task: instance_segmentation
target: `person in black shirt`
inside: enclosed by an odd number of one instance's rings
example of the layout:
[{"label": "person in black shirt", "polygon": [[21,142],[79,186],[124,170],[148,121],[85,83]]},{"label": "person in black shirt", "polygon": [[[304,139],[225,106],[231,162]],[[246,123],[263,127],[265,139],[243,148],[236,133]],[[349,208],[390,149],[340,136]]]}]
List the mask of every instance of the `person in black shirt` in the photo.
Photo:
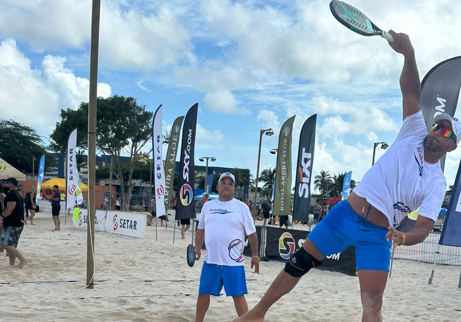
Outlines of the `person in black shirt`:
[{"label": "person in black shirt", "polygon": [[18,181],[14,178],[8,178],[5,183],[5,187],[9,189],[8,193],[5,198],[5,209],[0,216],[0,225],[2,225],[1,240],[0,238],[1,246],[6,250],[10,260],[10,265],[14,266],[17,257],[20,261],[17,267],[22,268],[27,264],[27,261],[19,251],[17,247],[24,224],[24,207],[22,198],[17,191]]}]

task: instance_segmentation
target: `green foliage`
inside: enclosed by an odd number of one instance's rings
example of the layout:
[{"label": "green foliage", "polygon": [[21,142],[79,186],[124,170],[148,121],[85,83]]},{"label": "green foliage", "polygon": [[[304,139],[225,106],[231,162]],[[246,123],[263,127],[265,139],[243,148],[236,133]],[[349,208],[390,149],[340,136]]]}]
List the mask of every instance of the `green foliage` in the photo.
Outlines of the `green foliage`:
[{"label": "green foliage", "polygon": [[[330,198],[337,197],[341,197],[342,193],[343,184],[345,175],[348,173],[346,172],[333,176],[332,182],[328,189],[328,197]],[[355,188],[356,184],[355,180],[351,180],[350,188],[351,190]]]},{"label": "green foliage", "polygon": [[[40,157],[45,154],[45,169],[57,166],[56,159],[46,152],[42,139],[40,137],[34,129],[25,125],[19,123],[13,120],[6,120],[0,119],[0,157],[2,158],[20,171],[26,173],[32,173],[34,169],[36,175],[38,172]],[[35,161],[33,165],[33,158],[35,158]]]},{"label": "green foliage", "polygon": [[276,168],[272,169],[273,168],[269,168],[262,171],[260,176],[257,181],[264,182],[264,184],[262,188],[263,194],[265,196],[270,195],[272,192],[274,180],[276,173]]},{"label": "green foliage", "polygon": [[333,180],[331,176],[328,171],[326,171],[322,170],[319,175],[315,176],[314,181],[314,187],[319,190],[321,195],[327,198],[330,187],[333,183]]},{"label": "green foliage", "polygon": [[[127,201],[131,199],[131,193],[134,186],[132,178],[141,178],[145,182],[149,182],[149,170],[146,171],[143,167],[149,167],[142,162],[145,158],[140,150],[151,140],[152,130],[151,124],[153,113],[146,110],[146,105],[138,105],[135,98],[115,95],[108,98],[98,98],[97,103],[96,138],[96,147],[104,155],[110,156],[113,161],[113,176],[119,181],[122,191],[125,210],[128,205]],[[77,147],[88,149],[87,137],[88,129],[88,103],[81,103],[77,110],[66,109],[61,111],[61,122],[56,123],[56,127],[50,137],[52,141],[51,146],[52,150],[62,152],[66,151],[68,136],[77,127]],[[122,162],[120,158],[124,154],[129,160]],[[104,174],[100,169],[98,176]],[[110,163],[105,162],[108,169]]]}]

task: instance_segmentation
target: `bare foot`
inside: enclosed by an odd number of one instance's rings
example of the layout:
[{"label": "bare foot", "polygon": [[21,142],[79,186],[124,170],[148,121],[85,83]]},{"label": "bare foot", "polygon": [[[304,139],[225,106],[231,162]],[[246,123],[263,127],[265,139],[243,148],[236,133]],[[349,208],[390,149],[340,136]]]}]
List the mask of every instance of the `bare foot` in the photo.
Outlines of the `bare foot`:
[{"label": "bare foot", "polygon": [[59,231],[61,230],[59,229],[53,229],[52,232]]},{"label": "bare foot", "polygon": [[25,260],[21,262],[15,267],[19,268],[23,268],[28,262],[29,261]]},{"label": "bare foot", "polygon": [[264,321],[264,317],[260,318],[257,318],[250,315],[252,315],[251,312],[247,312],[247,313],[240,317],[232,321],[235,322],[262,322]]}]

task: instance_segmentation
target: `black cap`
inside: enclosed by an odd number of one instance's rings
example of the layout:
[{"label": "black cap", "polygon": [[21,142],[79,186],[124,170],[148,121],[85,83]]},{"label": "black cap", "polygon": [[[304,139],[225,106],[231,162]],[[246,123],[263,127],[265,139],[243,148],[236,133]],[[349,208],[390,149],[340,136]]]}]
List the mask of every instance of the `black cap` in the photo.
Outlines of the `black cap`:
[{"label": "black cap", "polygon": [[5,183],[9,182],[16,186],[17,187],[19,186],[18,181],[14,178],[9,178],[5,180]]}]

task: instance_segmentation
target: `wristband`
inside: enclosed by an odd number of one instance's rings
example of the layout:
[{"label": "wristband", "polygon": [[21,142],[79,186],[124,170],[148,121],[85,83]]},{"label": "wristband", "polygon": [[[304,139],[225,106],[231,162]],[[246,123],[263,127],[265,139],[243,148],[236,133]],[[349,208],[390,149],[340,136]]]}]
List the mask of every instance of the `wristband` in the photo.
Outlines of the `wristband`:
[{"label": "wristband", "polygon": [[252,256],[252,258],[255,258],[259,260],[257,261],[261,261],[261,260],[259,256]]},{"label": "wristband", "polygon": [[401,241],[400,245],[406,244],[405,243],[405,234],[403,233],[401,233],[400,238],[401,236]]}]

